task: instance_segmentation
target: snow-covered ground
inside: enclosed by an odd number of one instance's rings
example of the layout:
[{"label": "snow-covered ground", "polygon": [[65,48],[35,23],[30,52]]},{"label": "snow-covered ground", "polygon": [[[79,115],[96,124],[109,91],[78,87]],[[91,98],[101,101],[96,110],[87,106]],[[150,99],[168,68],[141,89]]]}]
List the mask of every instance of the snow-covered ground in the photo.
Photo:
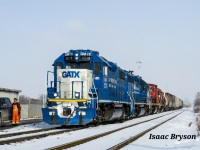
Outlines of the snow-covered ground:
[{"label": "snow-covered ground", "polygon": [[[186,134],[191,135],[196,134],[196,130],[194,114],[189,110],[187,110],[179,116],[147,134],[143,137],[132,143],[128,146],[123,149],[165,149],[163,148],[170,149],[175,149],[173,148],[182,149],[195,148],[197,149],[200,144],[199,137],[195,140],[180,140],[182,141],[167,139],[169,140],[157,140],[149,139],[150,134],[168,135],[173,134],[181,134],[185,135]],[[161,115],[170,113],[169,111],[164,113],[158,114],[144,117],[135,119],[121,123],[115,124],[101,125],[97,127],[93,127],[77,131],[74,131],[62,134],[24,142],[7,145],[0,145],[0,149],[18,149],[22,150],[29,149],[29,150],[36,149],[44,149],[76,140],[101,133],[136,123],[153,118]],[[73,148],[74,149],[93,149],[97,150],[98,149],[103,150],[101,149],[106,149],[118,143],[123,141],[129,137],[135,135],[143,130],[145,130],[150,127],[155,125],[176,114],[180,113],[180,110],[174,113],[153,121],[138,125],[133,127],[104,137]],[[6,133],[17,132],[14,130],[23,131],[36,129],[43,128],[41,123],[39,127],[35,127],[31,125],[26,128],[24,126],[6,130]],[[44,124],[44,127],[47,127],[49,125]],[[192,122],[191,126],[189,127],[190,122]]]},{"label": "snow-covered ground", "polygon": [[[41,123],[33,123],[24,125],[20,125],[9,129],[1,130],[0,131],[0,135],[11,133],[21,132],[25,131],[36,130],[46,128],[58,127],[60,125],[50,125],[44,122],[39,122]],[[163,112],[163,113],[151,115],[152,116],[146,116],[141,118],[137,118],[133,120],[136,122],[138,122],[150,119],[156,117],[167,114],[172,113],[170,112]],[[116,125],[119,127],[123,126],[130,125],[132,122],[133,121],[129,122],[131,121],[127,121],[123,123],[122,124],[115,124],[114,126]],[[103,125],[106,126],[111,126],[109,125]],[[118,125],[121,125],[119,126]]]},{"label": "snow-covered ground", "polygon": [[[179,116],[166,123],[154,130],[145,135],[136,141],[123,148],[125,150],[131,150],[135,149],[140,150],[149,150],[162,149],[170,150],[168,149],[177,150],[199,150],[200,148],[200,136],[195,139],[181,139],[183,140],[177,139],[172,139],[170,138],[172,134],[181,135],[197,135],[197,132],[196,119],[194,115],[193,110],[187,110]],[[169,139],[148,139],[150,138],[150,134],[155,135],[169,135]]]},{"label": "snow-covered ground", "polygon": [[41,123],[33,123],[24,125],[20,125],[9,129],[1,130],[0,131],[0,135],[11,133],[21,132],[33,130],[37,130],[47,128],[51,128],[59,126],[57,125],[49,125],[43,122],[39,122]]}]

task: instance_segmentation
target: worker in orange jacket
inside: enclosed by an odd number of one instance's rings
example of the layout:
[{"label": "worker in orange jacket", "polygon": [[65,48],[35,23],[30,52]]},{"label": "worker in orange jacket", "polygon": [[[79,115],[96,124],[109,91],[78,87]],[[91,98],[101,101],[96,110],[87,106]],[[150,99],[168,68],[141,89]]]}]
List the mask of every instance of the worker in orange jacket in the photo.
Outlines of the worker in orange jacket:
[{"label": "worker in orange jacket", "polygon": [[20,121],[20,119],[21,107],[19,102],[17,102],[17,98],[14,98],[14,103],[13,101],[11,109],[12,119],[12,125],[18,125]]}]

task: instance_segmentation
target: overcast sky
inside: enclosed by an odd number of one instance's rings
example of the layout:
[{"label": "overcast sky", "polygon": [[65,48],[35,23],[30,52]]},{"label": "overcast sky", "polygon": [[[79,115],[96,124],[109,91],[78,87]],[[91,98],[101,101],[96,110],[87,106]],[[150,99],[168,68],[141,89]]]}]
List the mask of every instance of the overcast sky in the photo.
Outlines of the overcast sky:
[{"label": "overcast sky", "polygon": [[167,91],[183,99],[188,99],[193,100],[197,91],[200,91],[200,0],[114,0],[103,0],[99,1],[89,0],[82,0],[77,1],[73,0],[61,0],[57,1],[53,0],[14,0],[10,1],[6,0],[0,0],[0,87],[18,89],[22,90],[22,94],[32,97],[37,98],[39,94],[46,93],[46,74],[47,70],[52,70],[51,66],[56,58],[70,49],[92,49],[100,52],[100,55],[116,63],[122,68],[128,70],[133,69],[135,74],[138,74],[138,68],[136,62],[142,61],[141,74],[144,80],[148,82],[158,84],[163,91]]}]

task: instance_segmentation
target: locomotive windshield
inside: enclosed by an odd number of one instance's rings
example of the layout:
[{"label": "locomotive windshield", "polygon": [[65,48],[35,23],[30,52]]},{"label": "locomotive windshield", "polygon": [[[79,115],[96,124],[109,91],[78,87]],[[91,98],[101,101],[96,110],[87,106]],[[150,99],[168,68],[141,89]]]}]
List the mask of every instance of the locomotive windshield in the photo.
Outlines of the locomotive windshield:
[{"label": "locomotive windshield", "polygon": [[76,63],[68,63],[66,67],[67,69],[71,69],[69,68],[73,69],[77,69],[78,68],[78,64]]},{"label": "locomotive windshield", "polygon": [[80,69],[87,69],[91,70],[91,63],[85,62],[87,63],[80,63]]}]

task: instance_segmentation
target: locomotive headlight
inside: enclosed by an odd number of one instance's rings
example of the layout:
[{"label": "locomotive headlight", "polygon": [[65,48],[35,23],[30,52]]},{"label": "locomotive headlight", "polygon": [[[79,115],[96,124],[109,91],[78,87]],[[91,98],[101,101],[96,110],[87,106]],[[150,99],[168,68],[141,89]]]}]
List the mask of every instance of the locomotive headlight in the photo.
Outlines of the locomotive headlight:
[{"label": "locomotive headlight", "polygon": [[77,53],[74,55],[78,57],[78,53]]},{"label": "locomotive headlight", "polygon": [[54,93],[54,97],[57,97],[59,95],[56,93]]},{"label": "locomotive headlight", "polygon": [[80,93],[79,92],[75,92],[75,98],[80,98]]},{"label": "locomotive headlight", "polygon": [[78,57],[76,55],[75,59],[78,60]]}]

